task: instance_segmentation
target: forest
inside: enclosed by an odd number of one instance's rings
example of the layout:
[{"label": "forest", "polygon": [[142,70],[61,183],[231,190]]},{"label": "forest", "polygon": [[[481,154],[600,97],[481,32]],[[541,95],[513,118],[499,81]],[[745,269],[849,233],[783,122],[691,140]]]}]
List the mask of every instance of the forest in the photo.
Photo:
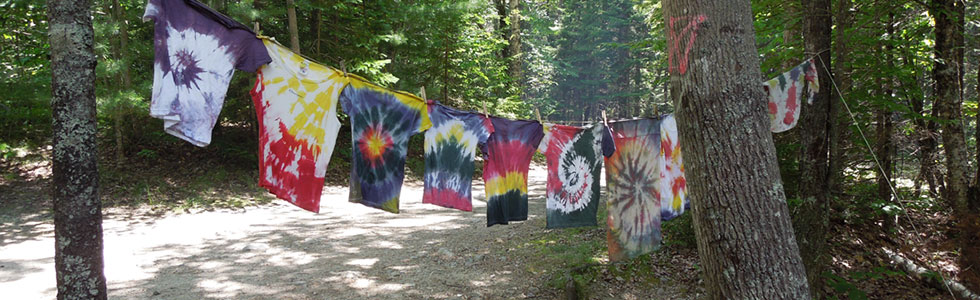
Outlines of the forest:
[{"label": "forest", "polygon": [[[629,0],[410,0],[198,0],[203,4],[314,62],[362,77],[382,88],[411,93],[456,109],[511,119],[578,126],[639,118],[677,117],[690,209],[673,220],[663,220],[658,249],[623,261],[609,257],[606,204],[599,205],[597,226],[563,229],[545,228],[546,155],[534,154],[525,189],[531,217],[510,225],[486,227],[485,159],[477,159],[473,180],[473,212],[452,211],[421,203],[426,163],[423,133],[409,137],[400,214],[391,214],[347,203],[356,147],[349,137],[353,116],[339,108],[340,132],[326,172],[320,214],[299,210],[260,187],[261,123],[252,94],[257,82],[255,72],[234,71],[209,144],[201,148],[165,132],[163,120],[149,116],[154,85],[154,21],[144,19],[148,0],[0,0],[0,165],[0,290],[13,291],[13,299],[149,298],[516,299],[980,299],[980,1],[950,0],[876,1],[834,0],[787,1]],[[799,123],[789,131],[769,132],[763,83],[810,60],[819,76],[812,103],[800,104]]]}]

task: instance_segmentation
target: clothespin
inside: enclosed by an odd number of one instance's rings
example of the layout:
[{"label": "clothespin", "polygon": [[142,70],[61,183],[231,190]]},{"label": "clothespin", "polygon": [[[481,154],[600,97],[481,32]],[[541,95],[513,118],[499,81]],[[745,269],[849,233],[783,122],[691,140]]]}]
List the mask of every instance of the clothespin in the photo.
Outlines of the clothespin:
[{"label": "clothespin", "polygon": [[424,101],[427,101],[426,93],[425,91],[425,87],[423,86],[422,85],[420,93],[421,97]]},{"label": "clothespin", "polygon": [[254,22],[253,25],[253,30],[256,35],[258,35],[260,30],[259,22]]},{"label": "clothespin", "polygon": [[483,108],[483,112],[485,116],[485,117],[489,119],[488,111],[486,106],[486,102],[484,100],[482,103]]},{"label": "clothespin", "polygon": [[535,106],[535,111],[537,119],[538,119],[539,123],[544,124],[544,122],[543,122],[538,108],[536,107]]},{"label": "clothespin", "polygon": [[348,77],[348,74],[344,59],[343,61],[342,59],[340,62],[340,63],[342,71],[343,71],[344,77]]},{"label": "clothespin", "polygon": [[608,124],[606,112],[607,111],[603,110],[601,116],[602,114],[603,125],[604,125],[608,127]]}]

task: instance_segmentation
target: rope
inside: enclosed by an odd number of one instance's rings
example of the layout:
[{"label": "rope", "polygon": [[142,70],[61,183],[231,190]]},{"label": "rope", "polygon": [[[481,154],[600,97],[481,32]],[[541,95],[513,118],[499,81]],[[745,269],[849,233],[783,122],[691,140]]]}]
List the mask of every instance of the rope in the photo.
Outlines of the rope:
[{"label": "rope", "polygon": [[[905,215],[915,234],[917,241],[921,235],[908,213],[908,209],[904,204],[892,182],[891,178],[888,177],[877,156],[869,141],[858,123],[854,114],[845,100],[841,91],[837,85],[835,80],[831,80],[831,82],[838,94],[840,99],[869,150],[882,175],[886,180],[893,195],[903,210]],[[941,272],[936,272],[943,282],[947,290],[955,300],[955,295]],[[820,61],[822,66],[828,75],[831,74],[825,63],[819,55],[815,55]],[[921,239],[919,242],[922,243]]]}]

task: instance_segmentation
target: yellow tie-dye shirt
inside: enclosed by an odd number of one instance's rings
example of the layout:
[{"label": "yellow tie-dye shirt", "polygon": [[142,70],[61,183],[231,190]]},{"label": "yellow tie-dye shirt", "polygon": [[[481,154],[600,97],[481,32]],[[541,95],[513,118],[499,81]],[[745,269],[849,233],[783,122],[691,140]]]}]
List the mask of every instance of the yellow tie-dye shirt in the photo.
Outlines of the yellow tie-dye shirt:
[{"label": "yellow tie-dye shirt", "polygon": [[267,38],[262,39],[273,61],[258,70],[258,78],[252,94],[259,123],[260,134],[259,141],[260,184],[278,197],[307,210],[318,212],[325,172],[334,148],[340,125],[337,113],[339,94],[348,81],[342,72],[310,61]]}]

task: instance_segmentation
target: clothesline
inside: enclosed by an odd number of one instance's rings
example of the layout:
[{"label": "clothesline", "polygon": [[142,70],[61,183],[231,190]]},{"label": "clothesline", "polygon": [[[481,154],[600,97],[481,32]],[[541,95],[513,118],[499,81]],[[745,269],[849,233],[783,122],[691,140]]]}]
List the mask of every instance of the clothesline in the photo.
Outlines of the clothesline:
[{"label": "clothesline", "polygon": [[[350,119],[350,201],[397,214],[409,137],[425,132],[425,176],[423,202],[472,212],[470,180],[475,169],[473,161],[478,144],[485,158],[484,176],[488,226],[528,220],[528,168],[533,153],[542,152],[548,159],[547,209],[548,227],[596,226],[600,186],[599,170],[604,163],[610,183],[607,203],[610,219],[604,222],[616,236],[610,240],[610,258],[632,257],[655,250],[660,244],[660,222],[681,215],[689,204],[680,143],[673,115],[608,122],[604,110],[600,120],[555,120],[567,124],[601,123],[607,126],[545,126],[537,108],[534,112],[538,120],[513,120],[482,113],[458,110],[420,97],[412,93],[385,88],[356,75],[318,63],[220,14],[200,14],[194,7],[204,7],[197,0],[149,0],[145,15],[155,21],[156,50],[151,115],[164,120],[165,131],[202,147],[208,144],[234,69],[257,73],[251,94],[259,125],[259,185],[283,200],[304,209],[318,213],[325,174],[340,132],[339,107]],[[770,130],[778,133],[796,125],[803,89],[808,89],[810,99],[817,84],[812,59],[762,85],[769,91]],[[197,55],[190,60],[173,53]],[[187,65],[187,61],[204,62],[199,65]]]},{"label": "clothesline", "polygon": [[[870,143],[856,119],[855,115],[850,108],[841,91],[837,85],[835,80],[831,80],[831,82],[837,92],[838,97],[843,104],[859,133],[874,161],[887,183],[892,195],[900,205],[910,225],[915,233],[916,238],[921,245],[921,234],[920,234],[911,217],[908,213],[908,210],[897,191],[891,179],[886,173]],[[950,295],[956,298],[947,280],[941,272],[937,273]],[[827,74],[831,74],[829,69],[818,53],[816,56]]]}]

